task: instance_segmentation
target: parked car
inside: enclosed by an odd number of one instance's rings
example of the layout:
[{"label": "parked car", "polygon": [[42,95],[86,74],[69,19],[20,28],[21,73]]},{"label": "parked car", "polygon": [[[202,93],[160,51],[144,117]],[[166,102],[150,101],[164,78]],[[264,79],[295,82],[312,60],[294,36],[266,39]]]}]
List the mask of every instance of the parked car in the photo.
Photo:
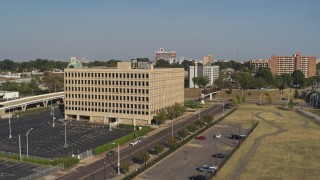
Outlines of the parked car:
[{"label": "parked car", "polygon": [[225,158],[229,155],[226,153],[216,153],[218,154],[214,154],[213,157],[220,158]]},{"label": "parked car", "polygon": [[220,138],[221,136],[221,134],[220,133],[216,133],[214,136],[214,138]]},{"label": "parked car", "polygon": [[218,167],[214,165],[210,164],[208,165],[203,165],[198,168],[199,171],[203,172],[207,172],[212,173],[216,170],[218,169]]},{"label": "parked car", "polygon": [[138,142],[143,142],[145,140],[142,138],[143,137],[137,139]]},{"label": "parked car", "polygon": [[192,180],[207,180],[208,178],[206,176],[202,175],[197,175],[193,176],[190,176],[189,179]]},{"label": "parked car", "polygon": [[231,134],[231,138],[234,139],[240,140],[246,138],[246,134]]},{"label": "parked car", "polygon": [[132,143],[131,141],[129,145],[132,146],[138,144],[140,142],[137,140],[133,140]]},{"label": "parked car", "polygon": [[194,139],[198,140],[206,140],[206,137],[204,136],[199,136]]}]

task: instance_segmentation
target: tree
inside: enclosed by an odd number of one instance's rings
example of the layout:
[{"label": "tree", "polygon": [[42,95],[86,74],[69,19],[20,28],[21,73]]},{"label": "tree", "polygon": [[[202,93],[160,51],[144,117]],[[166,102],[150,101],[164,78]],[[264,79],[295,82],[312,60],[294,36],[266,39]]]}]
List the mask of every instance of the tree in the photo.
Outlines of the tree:
[{"label": "tree", "polygon": [[268,96],[266,99],[269,104],[272,104],[273,100],[271,96]]},{"label": "tree", "polygon": [[293,78],[292,77],[290,74],[282,74],[281,76],[283,80],[283,84],[282,85],[286,87],[290,86],[292,83]]},{"label": "tree", "polygon": [[209,79],[208,78],[203,76],[199,76],[198,78],[198,82],[200,87],[204,87],[209,83]]},{"label": "tree", "polygon": [[238,82],[242,89],[247,89],[252,88],[254,83],[253,84],[254,80],[254,79],[252,75],[246,72],[242,73],[240,73],[238,77]]},{"label": "tree", "polygon": [[288,107],[291,111],[293,109],[294,105],[293,99],[290,99],[288,103]]},{"label": "tree", "polygon": [[162,144],[159,144],[155,146],[154,150],[156,154],[160,154],[162,151],[163,153],[164,147]]},{"label": "tree", "polygon": [[293,81],[292,82],[293,87],[300,87],[304,86],[305,82],[305,77],[302,71],[300,70],[295,70],[291,75]]},{"label": "tree", "polygon": [[167,115],[165,110],[163,109],[157,114],[159,115],[155,116],[156,121],[157,119],[158,124],[163,124],[167,118]]},{"label": "tree", "polygon": [[268,86],[269,85],[273,85],[274,83],[274,81],[272,73],[270,69],[271,68],[262,68],[262,67],[258,69],[256,73],[255,77],[258,78],[264,79]]},{"label": "tree", "polygon": [[299,94],[298,89],[295,89],[294,96],[295,99],[299,98]]},{"label": "tree", "polygon": [[187,137],[188,133],[184,130],[180,130],[178,133],[179,136],[183,138]]},{"label": "tree", "polygon": [[143,151],[138,154],[138,158],[143,162],[141,163],[144,163],[146,167],[147,162],[150,158],[150,154],[148,152],[144,151]]},{"label": "tree", "polygon": [[195,65],[193,61],[185,60],[184,61],[183,60],[181,64],[185,70],[186,71],[188,71],[189,67],[190,66],[194,66]]},{"label": "tree", "polygon": [[203,118],[206,123],[209,124],[213,121],[213,117],[209,115],[205,115]]},{"label": "tree", "polygon": [[158,59],[160,60],[157,60],[155,67],[170,67],[171,66],[169,62],[163,59]]},{"label": "tree", "polygon": [[130,165],[128,161],[121,161],[120,166],[121,168],[124,172],[125,173],[129,172]]}]

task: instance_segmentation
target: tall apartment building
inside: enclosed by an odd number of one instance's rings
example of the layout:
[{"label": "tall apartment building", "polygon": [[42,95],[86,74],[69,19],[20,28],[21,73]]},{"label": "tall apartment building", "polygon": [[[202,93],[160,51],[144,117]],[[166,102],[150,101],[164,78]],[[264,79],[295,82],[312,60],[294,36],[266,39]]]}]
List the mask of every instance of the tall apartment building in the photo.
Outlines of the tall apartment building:
[{"label": "tall apartment building", "polygon": [[203,76],[208,78],[209,82],[208,85],[213,85],[215,80],[219,78],[219,66],[215,65],[216,66],[203,66]]},{"label": "tall apartment building", "polygon": [[202,77],[207,77],[209,81],[208,85],[213,85],[215,80],[219,78],[219,66],[189,66],[189,73],[188,71],[189,78],[189,88],[200,88],[195,84],[194,83],[192,79],[195,77],[204,76]]},{"label": "tall apartment building", "polygon": [[268,68],[269,66],[269,60],[259,59],[255,59],[257,60],[251,60],[250,63],[253,68],[254,66],[254,69],[255,71],[259,69],[260,67],[264,67]]},{"label": "tall apartment building", "polygon": [[272,74],[278,74],[276,75],[286,74],[290,74],[295,70],[301,70],[304,74],[306,78],[311,77],[316,75],[316,57],[314,56],[309,56],[305,57],[301,56],[299,52],[297,52],[292,56],[274,56],[276,55],[271,56],[271,58],[269,62],[269,66],[271,69]]},{"label": "tall apartment building", "polygon": [[211,65],[211,63],[214,63],[214,59],[213,55],[209,54],[211,55],[204,56],[203,59],[203,65]]},{"label": "tall apartment building", "polygon": [[140,125],[150,124],[154,116],[163,108],[174,105],[176,103],[183,103],[184,99],[184,68],[170,68],[154,69],[152,65],[147,65],[144,63],[133,64],[130,62],[118,62],[117,68],[69,68],[65,69],[64,77],[65,89],[65,119],[86,120],[92,122],[108,123],[112,119],[116,119],[118,123]]},{"label": "tall apartment building", "polygon": [[160,48],[159,51],[155,51],[155,60],[157,61],[161,59],[167,60],[171,65],[170,61],[171,62],[174,62],[176,59],[176,51],[167,51],[163,48]]}]

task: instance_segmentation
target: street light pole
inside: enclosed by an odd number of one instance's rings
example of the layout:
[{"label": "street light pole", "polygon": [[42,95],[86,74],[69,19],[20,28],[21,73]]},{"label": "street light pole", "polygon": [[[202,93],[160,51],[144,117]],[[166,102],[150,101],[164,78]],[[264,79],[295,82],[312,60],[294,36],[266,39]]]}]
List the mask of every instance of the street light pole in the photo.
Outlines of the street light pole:
[{"label": "street light pole", "polygon": [[118,156],[118,161],[117,165],[118,169],[118,175],[120,175],[120,148],[119,143],[114,143],[112,144],[117,144],[118,146],[118,154],[117,152]]},{"label": "street light pole", "polygon": [[64,123],[65,127],[65,142],[64,147],[68,147],[66,136],[66,126],[68,122],[71,122],[69,121],[60,120]]},{"label": "street light pole", "polygon": [[27,141],[27,159],[29,154],[28,151],[28,136],[30,131],[34,129],[32,128],[31,128],[27,131],[26,135]]},{"label": "street light pole", "polygon": [[104,162],[104,180],[106,179],[105,176],[105,166],[106,162]]},{"label": "street light pole", "polygon": [[53,120],[52,127],[55,127],[55,122],[54,111],[54,107],[52,105],[52,110]]},{"label": "street light pole", "polygon": [[253,112],[251,112],[252,114],[252,131],[253,129]]},{"label": "street light pole", "polygon": [[9,111],[9,139],[13,138],[12,137],[11,132],[11,119],[10,108]]},{"label": "street light pole", "polygon": [[172,142],[173,140],[173,119],[172,122],[172,129],[171,127],[172,133]]}]

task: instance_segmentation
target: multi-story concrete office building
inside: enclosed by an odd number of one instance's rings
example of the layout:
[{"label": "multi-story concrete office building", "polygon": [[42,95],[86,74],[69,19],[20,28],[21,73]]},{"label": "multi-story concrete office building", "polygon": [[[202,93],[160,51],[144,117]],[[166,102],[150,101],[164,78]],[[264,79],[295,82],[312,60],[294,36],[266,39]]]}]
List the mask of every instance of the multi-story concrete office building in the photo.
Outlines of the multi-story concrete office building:
[{"label": "multi-story concrete office building", "polygon": [[155,51],[155,60],[157,61],[161,59],[167,60],[170,64],[175,61],[176,61],[176,51],[167,51],[163,48],[160,48],[159,51]]},{"label": "multi-story concrete office building", "polygon": [[219,78],[219,66],[215,65],[213,66],[203,66],[203,76],[208,78],[209,81],[208,85],[213,85],[215,80]]},{"label": "multi-story concrete office building", "polygon": [[251,60],[250,63],[251,65],[254,69],[256,71],[261,67],[263,67],[268,68],[269,66],[269,60],[259,59],[254,59],[256,60]]},{"label": "multi-story concrete office building", "polygon": [[200,88],[193,82],[193,78],[195,77],[204,76],[202,77],[207,77],[209,81],[208,85],[210,85],[214,84],[214,81],[219,78],[219,66],[189,66],[189,70],[188,74],[189,78],[189,88]]},{"label": "multi-story concrete office building", "polygon": [[304,74],[306,78],[311,77],[316,75],[316,57],[314,56],[309,56],[305,57],[301,56],[299,52],[298,52],[291,56],[274,56],[276,55],[271,56],[271,58],[269,62],[269,66],[271,69],[272,74],[278,74],[276,75],[286,74],[290,74],[295,70],[301,70]]},{"label": "multi-story concrete office building", "polygon": [[170,68],[154,69],[152,65],[144,63],[119,62],[116,68],[69,68],[65,69],[64,79],[65,87],[65,119],[86,120],[92,122],[109,123],[110,119],[115,120],[120,123],[126,124],[141,125],[150,124],[154,116],[163,108],[174,105],[176,103],[183,103],[184,99],[184,68]]},{"label": "multi-story concrete office building", "polygon": [[203,59],[203,65],[209,65],[210,67],[211,63],[214,63],[215,61],[213,55],[209,54],[211,55],[204,56]]}]

